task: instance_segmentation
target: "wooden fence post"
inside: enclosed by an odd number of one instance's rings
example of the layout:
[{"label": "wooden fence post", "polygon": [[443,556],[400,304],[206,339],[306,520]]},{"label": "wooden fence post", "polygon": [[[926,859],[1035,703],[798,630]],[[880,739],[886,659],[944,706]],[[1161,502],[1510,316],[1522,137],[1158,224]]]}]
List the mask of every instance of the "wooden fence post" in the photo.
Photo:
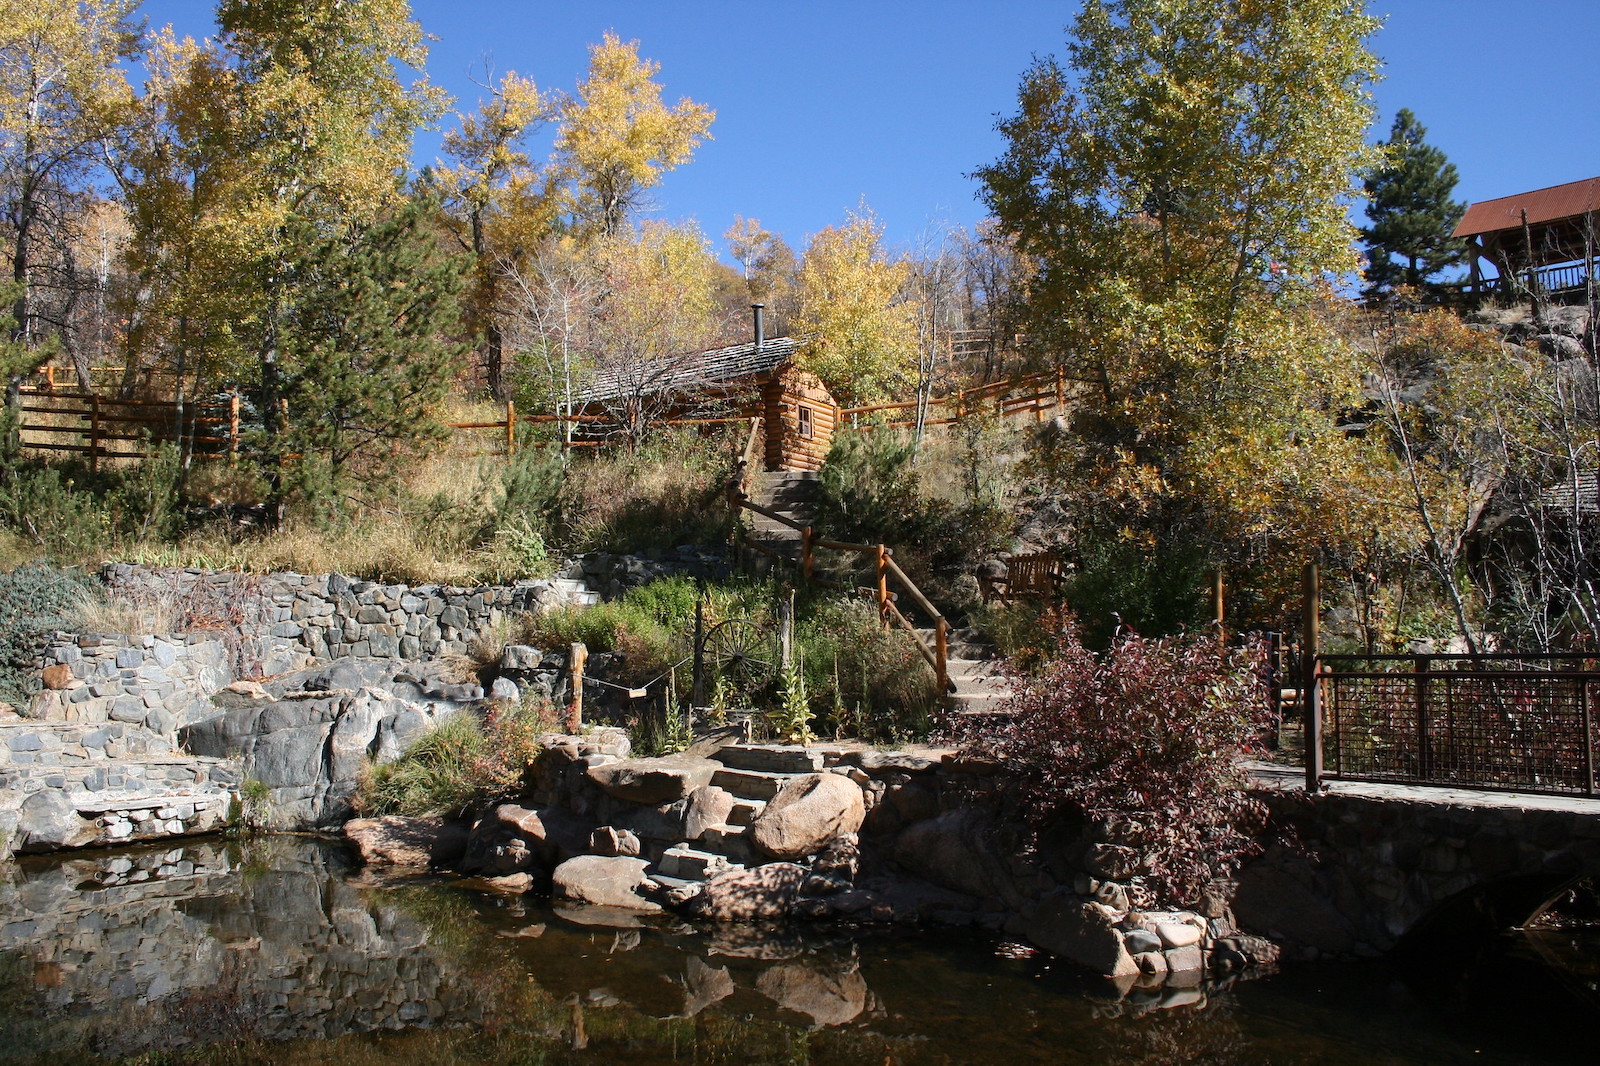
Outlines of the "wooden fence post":
[{"label": "wooden fence post", "polygon": [[90,406],[89,454],[91,470],[98,470],[100,446],[100,415],[97,395],[91,394],[89,398]]},{"label": "wooden fence post", "polygon": [[1304,757],[1306,791],[1320,792],[1323,767],[1321,698],[1318,656],[1320,648],[1320,580],[1317,563],[1306,563],[1303,577],[1303,630],[1301,697],[1303,711]]},{"label": "wooden fence post", "polygon": [[587,648],[582,642],[575,642],[570,646],[569,661],[571,696],[565,728],[569,734],[575,734],[581,731],[583,722],[583,697],[584,669],[587,657]]},{"label": "wooden fence post", "polygon": [[1225,643],[1225,580],[1223,570],[1219,567],[1214,574],[1213,585],[1213,614],[1219,643]]},{"label": "wooden fence post", "polygon": [[506,445],[508,457],[515,455],[517,446],[516,437],[516,414],[515,403],[511,400],[507,400],[505,407],[506,433]]},{"label": "wooden fence post", "polygon": [[803,576],[809,582],[813,579],[815,566],[813,541],[814,541],[813,527],[808,526],[802,531],[801,564]]},{"label": "wooden fence post", "polygon": [[941,616],[935,623],[936,659],[936,679],[941,694],[948,692],[949,688],[948,661],[948,636],[949,624],[947,620]]},{"label": "wooden fence post", "polygon": [[240,419],[241,401],[239,393],[236,391],[230,394],[229,407],[229,466],[237,465],[240,440]]},{"label": "wooden fence post", "polygon": [[889,604],[887,583],[889,551],[885,545],[879,543],[876,550],[876,598],[881,620],[887,628],[889,622],[888,610]]}]

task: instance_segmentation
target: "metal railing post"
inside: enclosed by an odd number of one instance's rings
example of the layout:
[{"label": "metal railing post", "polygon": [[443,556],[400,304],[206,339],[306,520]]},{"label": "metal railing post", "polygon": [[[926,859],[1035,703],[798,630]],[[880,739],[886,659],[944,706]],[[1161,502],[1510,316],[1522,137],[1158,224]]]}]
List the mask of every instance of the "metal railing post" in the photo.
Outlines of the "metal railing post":
[{"label": "metal railing post", "polygon": [[1323,769],[1321,697],[1318,657],[1320,650],[1320,579],[1317,563],[1307,563],[1303,575],[1303,625],[1304,629],[1302,693],[1305,779],[1307,792],[1320,792]]}]

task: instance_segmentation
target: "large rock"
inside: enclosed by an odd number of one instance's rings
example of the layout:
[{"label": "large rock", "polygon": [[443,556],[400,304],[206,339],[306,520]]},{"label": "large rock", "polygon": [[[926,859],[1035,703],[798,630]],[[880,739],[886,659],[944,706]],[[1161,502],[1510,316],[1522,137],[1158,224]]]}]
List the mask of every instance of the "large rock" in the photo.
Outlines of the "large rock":
[{"label": "large rock", "polygon": [[641,911],[660,911],[660,905],[639,894],[646,881],[647,860],[632,857],[585,855],[569,859],[555,868],[552,878],[552,893],[554,898],[579,903]]},{"label": "large rock", "polygon": [[467,826],[437,817],[384,816],[351,820],[343,826],[344,835],[357,847],[365,864],[372,865],[391,865],[422,868],[447,866],[459,860],[465,852],[468,836]]},{"label": "large rock", "polygon": [[347,658],[270,679],[261,686],[271,701],[240,694],[219,695],[215,701],[227,710],[182,728],[178,736],[185,749],[196,755],[219,757],[242,756],[244,776],[268,787],[266,823],[277,828],[317,828],[343,824],[353,813],[350,802],[359,775],[371,761],[384,762],[398,757],[439,719],[460,712],[483,696],[480,687],[453,684],[438,674],[441,667],[390,660]]},{"label": "large rock", "polygon": [[547,877],[559,864],[586,851],[590,838],[590,827],[570,813],[557,808],[530,809],[513,804],[502,804],[478,820],[468,838],[462,865],[463,872],[499,876],[526,872],[540,879]]},{"label": "large rock", "polygon": [[587,776],[611,797],[631,802],[648,805],[671,803],[684,799],[697,788],[708,783],[722,765],[707,759],[678,756],[658,758],[632,759],[588,768]]},{"label": "large rock", "polygon": [[844,776],[830,773],[803,776],[785,785],[752,823],[749,835],[754,846],[766,855],[779,859],[797,859],[815,852],[839,835],[859,832],[865,813],[864,795],[859,785]]},{"label": "large rock", "polygon": [[1007,880],[1002,859],[994,842],[991,823],[979,812],[969,808],[959,808],[912,825],[903,831],[895,844],[894,859],[900,866],[935,885],[970,896],[985,897],[1003,892]]},{"label": "large rock", "polygon": [[775,862],[755,867],[721,873],[706,882],[700,893],[688,901],[687,908],[694,916],[716,921],[734,922],[773,921],[788,917],[799,886],[808,874],[805,868],[795,863]]},{"label": "large rock", "polygon": [[1122,934],[1116,927],[1118,916],[1108,908],[1069,893],[1057,892],[1044,898],[1026,922],[1025,932],[1029,940],[1046,950],[1069,959],[1107,977],[1120,978],[1138,975],[1139,966],[1125,948]]},{"label": "large rock", "polygon": [[36,792],[24,799],[18,808],[15,831],[16,852],[34,852],[79,847],[92,842],[97,834],[94,825],[81,817],[67,795],[59,789],[47,788]]},{"label": "large rock", "polygon": [[731,792],[713,785],[702,785],[689,794],[682,838],[693,841],[699,839],[707,828],[726,823],[736,799]]}]

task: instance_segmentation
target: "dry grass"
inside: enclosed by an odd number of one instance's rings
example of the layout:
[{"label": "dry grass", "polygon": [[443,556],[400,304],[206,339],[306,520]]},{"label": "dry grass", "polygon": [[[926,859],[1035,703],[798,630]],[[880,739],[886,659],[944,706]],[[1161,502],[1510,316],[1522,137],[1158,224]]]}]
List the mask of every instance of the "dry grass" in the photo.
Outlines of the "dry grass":
[{"label": "dry grass", "polygon": [[100,634],[143,635],[176,633],[182,627],[184,611],[176,592],[165,590],[137,593],[130,590],[116,590],[108,594],[97,590],[83,589],[78,592],[68,612],[77,632]]}]

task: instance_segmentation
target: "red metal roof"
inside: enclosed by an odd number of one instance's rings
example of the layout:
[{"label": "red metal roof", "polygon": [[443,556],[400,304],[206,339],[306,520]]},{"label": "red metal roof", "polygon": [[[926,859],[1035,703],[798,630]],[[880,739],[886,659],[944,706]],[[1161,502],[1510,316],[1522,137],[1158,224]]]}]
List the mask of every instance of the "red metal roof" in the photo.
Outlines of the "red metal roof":
[{"label": "red metal roof", "polygon": [[1526,211],[1529,226],[1600,211],[1600,176],[1578,181],[1476,203],[1470,206],[1453,232],[1453,237],[1467,237],[1518,228],[1523,224],[1522,212]]}]

